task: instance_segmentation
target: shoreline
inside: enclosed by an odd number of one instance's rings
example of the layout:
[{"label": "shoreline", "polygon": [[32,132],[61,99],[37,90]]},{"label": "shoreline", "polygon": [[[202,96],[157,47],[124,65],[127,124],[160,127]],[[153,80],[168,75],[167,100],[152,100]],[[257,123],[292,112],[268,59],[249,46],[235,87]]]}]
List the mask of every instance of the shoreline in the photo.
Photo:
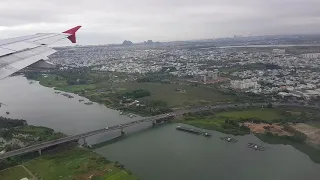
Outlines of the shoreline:
[{"label": "shoreline", "polygon": [[[120,173],[123,176],[134,180],[138,178],[122,165],[117,162],[110,161],[106,158],[90,149],[83,147],[77,142],[65,143],[44,149],[40,155],[36,152],[32,152],[4,159],[0,159],[0,178],[13,180],[25,178],[22,176],[16,177],[17,174],[14,175],[10,172],[15,171],[19,174],[24,175],[26,174],[23,169],[16,167],[24,166],[30,172],[38,178],[36,179],[50,179],[55,180],[61,178],[60,176],[69,172],[68,176],[76,178],[81,175],[81,177],[86,176],[86,178],[97,176],[97,178],[113,176],[115,174],[115,176]],[[42,126],[37,126],[27,125],[24,120],[18,120],[2,118],[0,121],[1,124],[7,123],[8,128],[1,128],[0,131],[2,135],[1,137],[6,143],[2,144],[2,148],[7,152],[16,149],[27,146],[29,146],[50,140],[57,139],[66,135],[62,133],[56,132],[53,129]],[[68,169],[68,167],[62,168],[59,167],[69,163],[78,163],[76,167],[79,167]],[[79,170],[83,163],[88,163],[96,167],[94,170],[88,167],[83,167]],[[59,169],[59,174],[51,174],[52,168]],[[64,163],[59,165],[55,164],[56,160],[63,161],[67,161]],[[86,160],[83,162],[79,163],[81,157]],[[3,132],[8,132],[5,137]],[[113,171],[117,173],[111,173]],[[31,176],[27,178],[33,178]]]},{"label": "shoreline", "polygon": [[[16,180],[16,177],[12,178],[9,176],[14,176],[9,172],[19,166],[24,166],[30,172],[38,179],[54,180],[66,177],[77,179],[106,178],[112,178],[112,176],[116,177],[120,175],[124,177],[129,179],[138,180],[139,178],[121,164],[117,162],[112,162],[95,152],[86,148],[82,148],[75,146],[61,146],[46,152],[40,156],[31,159],[25,162],[19,164],[15,166],[9,167],[0,171],[0,179],[2,179],[1,177],[12,180]],[[19,174],[21,174],[20,179],[24,178],[23,172],[20,170]]]}]

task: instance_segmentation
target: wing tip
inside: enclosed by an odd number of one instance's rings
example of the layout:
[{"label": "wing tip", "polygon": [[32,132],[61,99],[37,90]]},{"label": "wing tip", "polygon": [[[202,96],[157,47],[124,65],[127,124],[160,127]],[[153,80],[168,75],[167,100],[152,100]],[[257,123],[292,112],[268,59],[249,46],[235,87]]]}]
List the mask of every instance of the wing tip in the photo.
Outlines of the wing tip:
[{"label": "wing tip", "polygon": [[76,32],[83,26],[77,26],[75,27],[70,29],[63,32],[64,33],[70,34],[71,35],[67,38],[73,43],[76,43]]}]

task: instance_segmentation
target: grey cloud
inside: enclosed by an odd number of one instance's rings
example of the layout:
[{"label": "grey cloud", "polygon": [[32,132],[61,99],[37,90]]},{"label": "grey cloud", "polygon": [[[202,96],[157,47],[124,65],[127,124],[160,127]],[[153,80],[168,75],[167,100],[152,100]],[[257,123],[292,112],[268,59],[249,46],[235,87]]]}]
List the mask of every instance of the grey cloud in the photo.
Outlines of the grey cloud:
[{"label": "grey cloud", "polygon": [[235,34],[250,35],[277,34],[302,33],[317,33],[320,25],[320,0],[133,0],[120,0],[116,1],[110,0],[25,0],[0,0],[0,38],[19,35],[25,35],[29,33],[46,32],[60,32],[68,28],[78,24],[83,25],[83,29],[79,33],[79,42],[82,44],[96,44],[119,43],[126,39],[137,42],[149,39],[164,41],[165,40],[183,40],[203,38],[214,38],[218,37],[231,36]]}]

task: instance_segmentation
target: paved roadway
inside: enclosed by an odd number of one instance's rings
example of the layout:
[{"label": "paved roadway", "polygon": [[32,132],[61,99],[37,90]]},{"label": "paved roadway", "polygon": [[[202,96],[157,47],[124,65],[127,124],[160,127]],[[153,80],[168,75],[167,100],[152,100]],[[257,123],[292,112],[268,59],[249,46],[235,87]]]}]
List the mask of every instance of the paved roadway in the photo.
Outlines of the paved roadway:
[{"label": "paved roadway", "polygon": [[[163,114],[145,118],[140,120],[135,121],[108,127],[108,129],[104,127],[104,128],[99,129],[92,131],[76,135],[66,137],[51,141],[44,142],[34,145],[7,152],[1,155],[0,154],[0,159],[2,159],[14,156],[23,154],[40,150],[56,145],[77,140],[88,137],[103,133],[110,131],[121,129],[121,130],[127,127],[146,122],[151,122],[165,118],[169,116],[177,116],[182,115],[188,113],[192,113],[201,111],[218,109],[231,108],[235,108],[256,107],[267,106],[267,103],[259,103],[251,104],[247,103],[244,103],[240,104],[224,104],[212,106],[207,106],[198,108],[186,109],[173,112],[172,112],[168,114]],[[272,105],[275,107],[286,106],[301,107],[305,107],[317,109],[320,109],[320,107],[312,106],[305,106],[297,104],[276,104],[278,103]]]}]

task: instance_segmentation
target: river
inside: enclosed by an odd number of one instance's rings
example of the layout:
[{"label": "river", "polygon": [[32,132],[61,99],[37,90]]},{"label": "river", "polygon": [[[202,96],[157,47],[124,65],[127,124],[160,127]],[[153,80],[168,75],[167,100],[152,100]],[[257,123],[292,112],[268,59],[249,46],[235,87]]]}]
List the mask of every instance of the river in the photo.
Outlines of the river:
[{"label": "river", "polygon": [[[239,141],[235,143],[228,143],[218,138],[227,135],[211,130],[212,137],[208,138],[175,130],[176,124],[167,124],[152,128],[147,128],[152,124],[142,124],[126,130],[129,134],[118,140],[107,143],[101,143],[120,134],[118,131],[112,132],[89,138],[88,142],[93,144],[100,143],[95,150],[98,153],[113,161],[118,161],[134,172],[143,180],[194,180],[225,179],[252,180],[256,179],[263,180],[282,180],[286,179],[295,180],[305,179],[312,180],[318,180],[320,176],[320,165],[311,160],[310,155],[303,153],[290,145],[276,144],[268,144],[251,135],[236,137]],[[43,87],[37,83],[30,84],[24,77],[16,76],[0,81],[0,102],[7,104],[0,108],[0,115],[15,118],[22,118],[27,120],[29,124],[46,126],[70,135],[120,123],[131,121],[140,117],[131,118],[120,115],[118,111],[112,110],[98,104],[88,105],[78,102],[83,98],[76,95],[72,100],[58,94],[51,88]],[[268,147],[265,152],[255,151],[246,147],[247,142],[253,142]],[[320,153],[314,156],[320,157]],[[10,114],[6,115],[7,110]]]}]

